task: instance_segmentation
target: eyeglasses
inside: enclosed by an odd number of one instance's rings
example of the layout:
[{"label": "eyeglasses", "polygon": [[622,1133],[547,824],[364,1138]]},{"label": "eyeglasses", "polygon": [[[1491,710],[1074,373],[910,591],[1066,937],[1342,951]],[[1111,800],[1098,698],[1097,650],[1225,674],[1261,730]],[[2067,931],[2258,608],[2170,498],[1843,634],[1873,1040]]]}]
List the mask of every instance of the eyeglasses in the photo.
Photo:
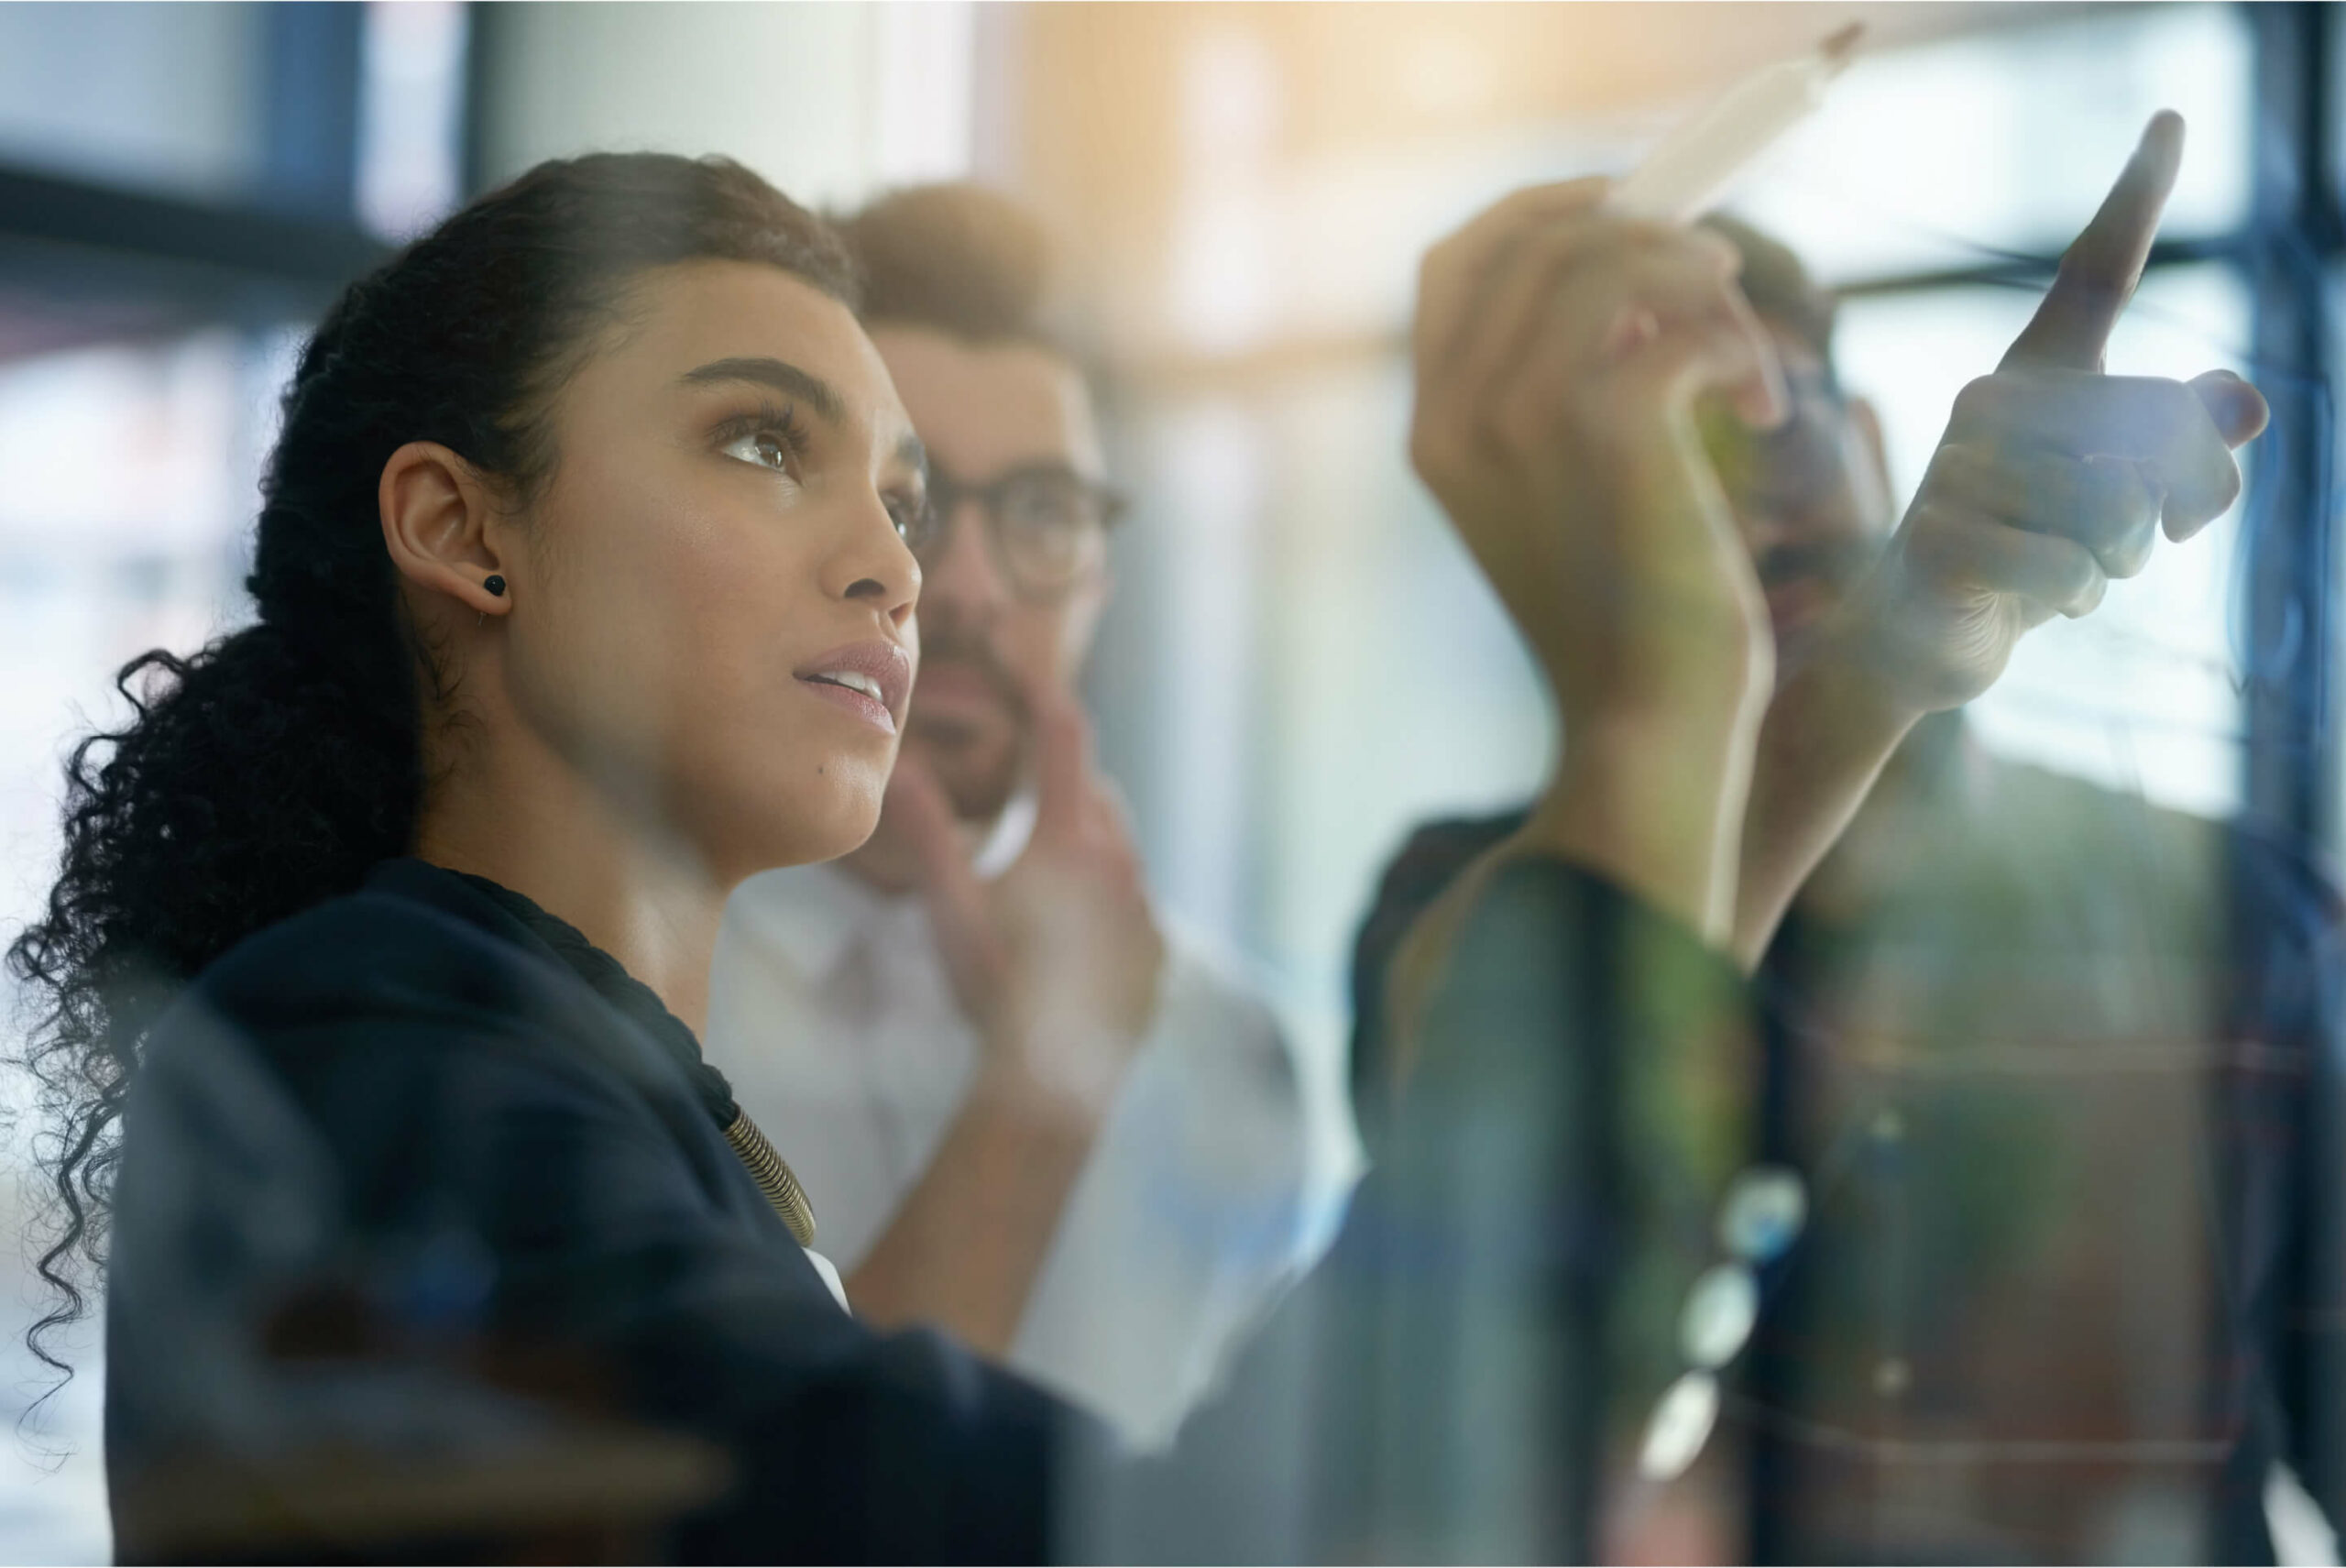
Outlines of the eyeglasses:
[{"label": "eyeglasses", "polygon": [[1108,532],[1126,509],[1124,499],[1110,488],[1083,477],[1063,464],[1044,463],[1017,467],[983,485],[962,483],[931,465],[925,506],[905,532],[906,542],[925,567],[940,557],[949,539],[952,521],[965,501],[981,508],[993,556],[1013,589],[1025,598],[1048,599],[1067,593],[1101,563]]},{"label": "eyeglasses", "polygon": [[1780,429],[1755,431],[1721,405],[1705,406],[1698,419],[1705,445],[1727,494],[1764,503],[1798,506],[1828,494],[1844,480],[1847,408],[1838,388],[1821,376],[1794,372],[1786,377],[1792,415]]}]

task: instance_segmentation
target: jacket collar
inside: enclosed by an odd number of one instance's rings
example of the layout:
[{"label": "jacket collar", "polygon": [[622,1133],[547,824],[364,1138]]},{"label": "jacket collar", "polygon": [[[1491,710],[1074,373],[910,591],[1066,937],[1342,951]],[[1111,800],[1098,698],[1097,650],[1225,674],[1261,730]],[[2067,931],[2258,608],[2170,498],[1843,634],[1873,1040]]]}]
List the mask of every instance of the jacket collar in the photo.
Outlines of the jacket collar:
[{"label": "jacket collar", "polygon": [[629,974],[618,959],[591,943],[583,934],[521,894],[488,879],[440,867],[411,857],[381,861],[366,879],[368,888],[416,900],[484,928],[572,972],[614,1009],[642,1030],[677,1066],[720,1129],[738,1115],[738,1105],[724,1074],[705,1060],[696,1036],[667,1009],[654,992]]}]

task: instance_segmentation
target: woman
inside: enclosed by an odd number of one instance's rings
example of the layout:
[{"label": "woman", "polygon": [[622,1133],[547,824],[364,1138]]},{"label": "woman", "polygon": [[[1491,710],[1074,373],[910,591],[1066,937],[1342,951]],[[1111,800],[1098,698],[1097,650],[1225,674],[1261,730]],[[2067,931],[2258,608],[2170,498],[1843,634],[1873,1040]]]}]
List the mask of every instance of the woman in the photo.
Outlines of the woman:
[{"label": "woman", "polygon": [[[902,535],[922,515],[922,457],[883,369],[852,315],[852,280],[829,233],[754,176],[725,161],[602,156],[547,166],[455,217],[352,291],[325,320],[300,363],[266,486],[251,586],[258,620],[192,658],[148,655],[126,680],[142,707],[102,764],[82,752],[68,856],[48,917],[13,950],[56,1005],[39,1042],[71,1135],[60,1179],[73,1219],[69,1245],[98,1234],[112,1186],[107,1459],[126,1555],[267,1547],[272,1538],[413,1541],[599,1517],[578,1495],[538,1515],[467,1516],[432,1487],[513,1448],[489,1390],[526,1386],[537,1409],[610,1409],[718,1439],[739,1463],[819,1481],[869,1446],[926,1453],[940,1475],[929,1518],[872,1519],[852,1489],[824,1485],[794,1501],[788,1540],[924,1555],[1036,1542],[1035,1488],[989,1483],[1042,1435],[1040,1398],[947,1364],[935,1342],[872,1342],[856,1330],[773,1202],[788,1179],[738,1121],[721,1080],[697,1060],[711,943],[726,891],[751,871],[832,857],[870,832],[893,760],[915,655],[917,569]],[[360,1526],[356,1504],[283,1516],[282,1495],[324,1486],[308,1451],[325,1433],[363,1446],[404,1442],[433,1404],[431,1472],[403,1518]],[[422,1396],[383,1409],[357,1367],[438,1368],[473,1390],[470,1414]],[[833,1430],[819,1451],[774,1412],[820,1403]],[[657,1497],[606,1510],[605,1523],[658,1510]]]}]

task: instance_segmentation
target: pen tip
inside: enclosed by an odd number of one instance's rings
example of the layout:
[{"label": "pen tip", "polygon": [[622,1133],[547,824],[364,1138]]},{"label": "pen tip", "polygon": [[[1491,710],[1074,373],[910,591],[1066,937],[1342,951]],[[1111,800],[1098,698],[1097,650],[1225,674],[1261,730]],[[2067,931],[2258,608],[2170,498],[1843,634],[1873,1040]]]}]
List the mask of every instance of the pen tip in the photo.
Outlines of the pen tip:
[{"label": "pen tip", "polygon": [[1820,52],[1827,63],[1836,69],[1847,64],[1865,30],[1864,22],[1852,22],[1834,32],[1821,44]]}]

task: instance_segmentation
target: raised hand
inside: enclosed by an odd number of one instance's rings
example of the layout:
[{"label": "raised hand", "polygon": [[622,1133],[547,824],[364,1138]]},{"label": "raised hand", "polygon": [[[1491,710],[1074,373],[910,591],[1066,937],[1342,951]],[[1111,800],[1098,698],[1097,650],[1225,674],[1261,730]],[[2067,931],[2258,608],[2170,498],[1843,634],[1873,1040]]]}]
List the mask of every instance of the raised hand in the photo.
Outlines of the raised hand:
[{"label": "raised hand", "polygon": [[1089,724],[1071,693],[1038,682],[1026,689],[1038,751],[1037,817],[1030,844],[1008,870],[990,882],[978,878],[941,786],[912,748],[902,754],[890,786],[886,810],[897,814],[918,857],[922,894],[959,1004],[981,1036],[985,1052],[981,1090],[1018,1096],[1032,1107],[1093,1119],[1103,1114],[1154,1015],[1165,955],[1121,802],[1092,764]]},{"label": "raised hand", "polygon": [[2107,339],[2138,283],[2181,158],[2184,123],[2171,112],[2156,115],[2101,207],[2065,255],[2056,280],[1996,371],[1965,388],[1913,503],[1869,579],[1854,597],[1835,640],[1852,663],[1869,671],[1891,706],[1914,713],[1955,707],[1979,695],[2001,674],[2020,636],[2056,613],[2079,617],[2099,606],[2110,579],[2135,576],[2148,563],[2158,531],[2182,541],[2222,513],[2238,495],[2242,477],[2231,452],[2264,429],[2267,406],[2253,387],[2222,370],[2189,381],[2103,374]]},{"label": "raised hand", "polygon": [[982,1042],[977,1077],[918,1181],[847,1284],[860,1319],[884,1328],[917,1322],[937,1326],[988,1355],[1008,1354],[1065,1208],[1156,1008],[1165,956],[1119,801],[1091,764],[1088,725],[1070,693],[1037,683],[1026,690],[1038,751],[1037,820],[1029,846],[1008,871],[989,882],[977,877],[945,793],[915,748],[901,752],[885,805],[916,853],[922,894],[958,1000]]},{"label": "raised hand", "polygon": [[1753,683],[1764,688],[1768,645],[1760,598],[1726,502],[1702,454],[1690,411],[1697,393],[1724,387],[1755,422],[1774,423],[1784,405],[1771,344],[1737,287],[1734,247],[1709,233],[1610,216],[1601,205],[1608,182],[1594,180],[1523,191],[1499,203],[1429,253],[1422,268],[1413,343],[1417,391],[1410,440],[1413,463],[1485,572],[1551,677],[1567,724],[1593,728],[1614,714],[1741,705]]},{"label": "raised hand", "polygon": [[1525,190],[1495,205],[1427,256],[1412,345],[1417,379],[1411,458],[1530,644],[1555,693],[1565,740],[1558,772],[1517,844],[1586,863],[1705,933],[1723,934],[1732,899],[1734,854],[1754,733],[1771,683],[1772,644],[1753,569],[1696,433],[1692,405],[1704,391],[1723,390],[1753,422],[1774,423],[1786,405],[1770,341],[1737,286],[1734,247],[1709,233],[1617,218],[1604,211],[1605,181]]}]

